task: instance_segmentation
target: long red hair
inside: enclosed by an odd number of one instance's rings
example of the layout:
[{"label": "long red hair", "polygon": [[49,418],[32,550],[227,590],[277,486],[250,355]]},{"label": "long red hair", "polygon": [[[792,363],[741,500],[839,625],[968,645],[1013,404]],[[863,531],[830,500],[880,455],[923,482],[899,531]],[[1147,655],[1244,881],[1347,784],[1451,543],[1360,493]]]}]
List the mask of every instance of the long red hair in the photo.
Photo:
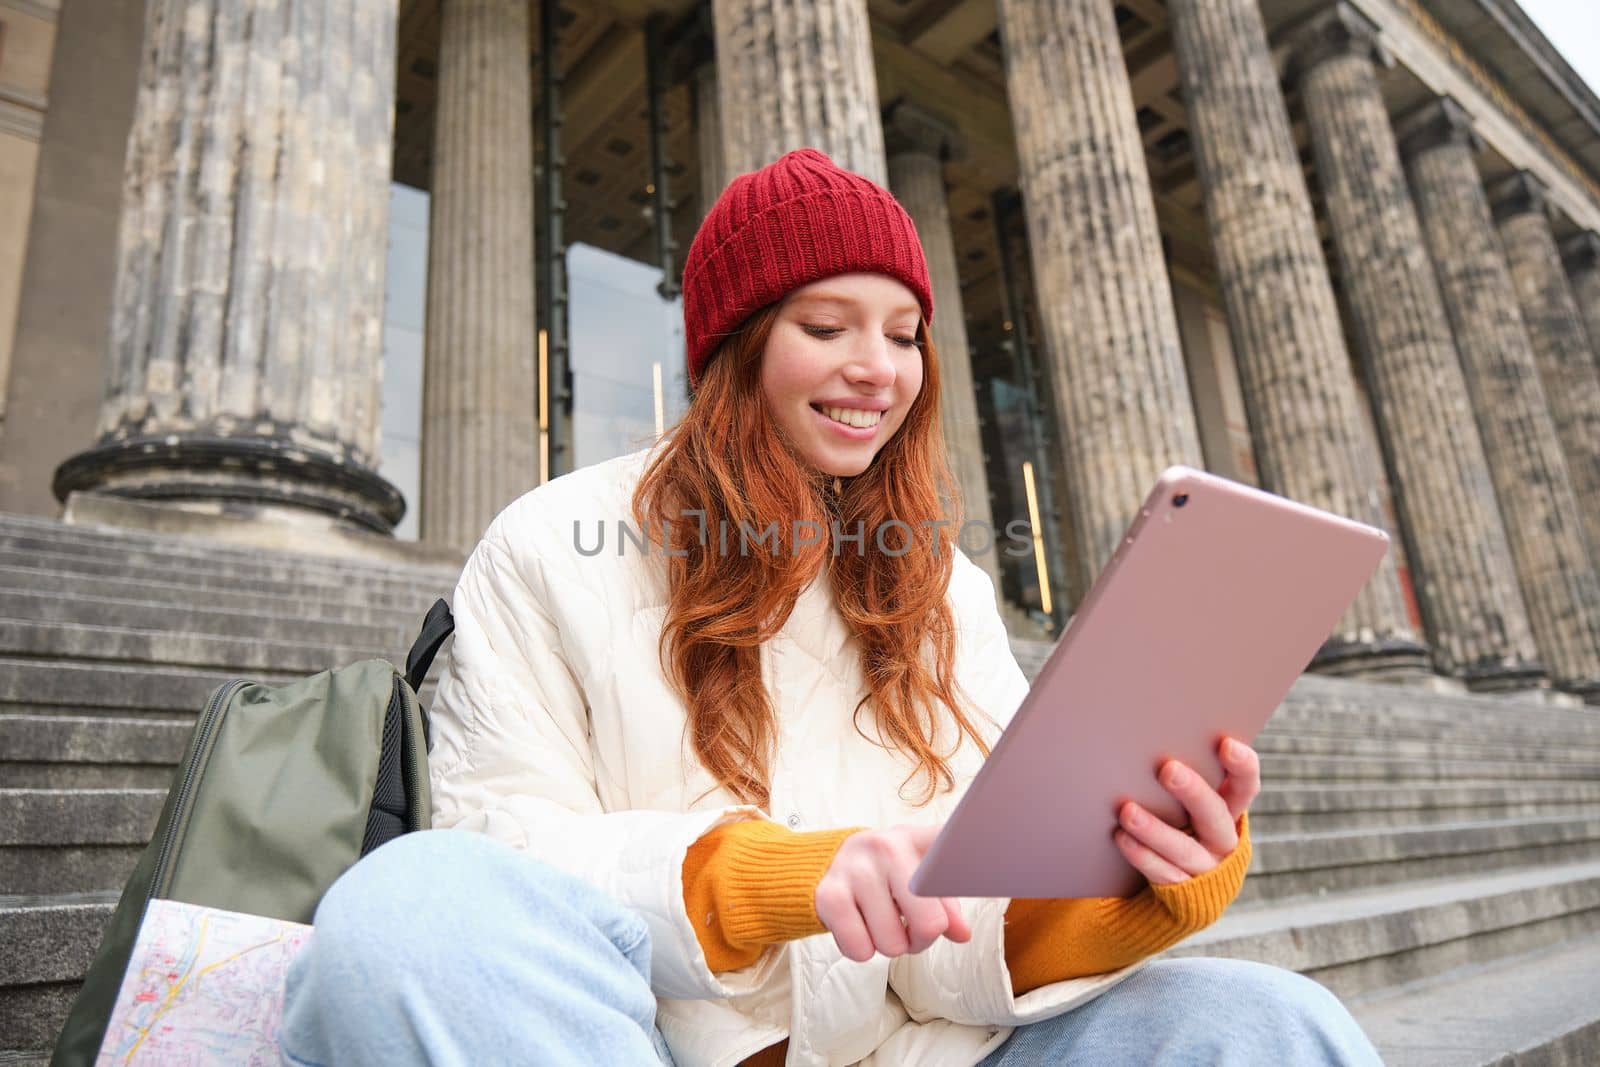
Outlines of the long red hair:
[{"label": "long red hair", "polygon": [[[866,469],[833,492],[833,478],[807,463],[777,426],[760,385],[760,362],[780,304],[759,310],[725,340],[705,367],[689,407],[643,474],[631,499],[634,520],[653,542],[669,549],[670,597],[658,650],[666,675],[686,703],[694,752],[718,782],[745,802],[767,807],[778,724],[760,672],[760,646],[779,631],[798,598],[822,567],[828,567],[837,608],[859,644],[868,693],[854,708],[855,729],[863,735],[860,715],[869,702],[875,710],[878,734],[904,754],[928,779],[918,807],[933,799],[939,777],[951,789],[955,779],[932,741],[944,707],[959,727],[987,758],[989,749],[956,698],[954,622],[946,595],[962,515],[958,485],[950,469],[940,422],[938,359],[924,323],[918,326],[925,377],[904,422]],[[741,529],[758,533],[777,521],[777,551],[754,539],[748,552],[737,551]],[[845,542],[837,553],[831,548],[833,521],[846,533],[864,531],[863,543]],[[718,543],[725,521],[729,550]],[[703,522],[685,511],[703,509]]]}]

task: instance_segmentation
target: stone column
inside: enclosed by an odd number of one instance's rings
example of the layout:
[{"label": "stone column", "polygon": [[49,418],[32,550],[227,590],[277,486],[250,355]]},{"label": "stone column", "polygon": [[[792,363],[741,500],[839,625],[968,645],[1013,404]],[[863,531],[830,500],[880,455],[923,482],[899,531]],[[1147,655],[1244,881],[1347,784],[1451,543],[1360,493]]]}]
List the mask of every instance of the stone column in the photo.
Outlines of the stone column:
[{"label": "stone column", "polygon": [[1570,238],[1562,244],[1562,253],[1570,284],[1586,326],[1592,352],[1600,359],[1600,235],[1593,231],[1586,231]]},{"label": "stone column", "polygon": [[469,551],[496,513],[534,485],[538,476],[536,384],[537,328],[535,317],[532,142],[528,48],[528,4],[523,0],[443,0],[431,198],[422,438],[422,540]]},{"label": "stone column", "polygon": [[[885,125],[890,189],[914,220],[927,260],[937,313],[932,326],[932,339],[938,358],[941,422],[950,464],[961,487],[963,519],[983,522],[993,532],[993,519],[975,389],[962,303],[958,264],[942,167],[946,158],[961,158],[965,149],[952,126],[918,105],[903,100],[892,107]],[[1000,589],[999,552],[1002,542],[991,536],[989,549],[974,558]]]},{"label": "stone column", "polygon": [[1375,26],[1348,4],[1339,3],[1311,18],[1289,35],[1290,79],[1299,88],[1374,409],[1392,469],[1398,511],[1437,671],[1479,689],[1526,685],[1541,671],[1462,370],[1373,65],[1380,57]]},{"label": "stone column", "polygon": [[[1257,0],[1170,0],[1168,10],[1217,268],[1263,487],[1272,492],[1377,526],[1386,525],[1377,491],[1382,461],[1363,429],[1337,304]],[[1427,653],[1411,624],[1391,551],[1312,664],[1328,673],[1390,673],[1402,665],[1413,673],[1428,672]]]},{"label": "stone column", "polygon": [[866,0],[712,0],[725,181],[756,170],[794,149],[809,146],[825,152],[835,164],[887,187],[884,143]]},{"label": "stone column", "polygon": [[1467,117],[1453,99],[1444,98],[1426,104],[1396,127],[1430,251],[1457,344],[1503,517],[1515,517],[1505,525],[1540,656],[1558,689],[1600,698],[1600,578],[1586,548],[1579,510],[1531,347],[1474,158],[1481,149]]},{"label": "stone column", "polygon": [[1502,242],[1546,394],[1567,461],[1570,477],[1585,525],[1591,559],[1600,567],[1600,375],[1575,300],[1569,287],[1551,231],[1543,189],[1532,175],[1523,172],[1499,183],[1489,191]]},{"label": "stone column", "polygon": [[722,137],[719,111],[717,65],[713,60],[697,67],[694,77],[694,99],[700,180],[700,216],[703,220],[726,186],[722,156]]},{"label": "stone column", "polygon": [[380,348],[393,112],[396,12],[391,0],[152,0],[124,176],[106,391],[96,445],[61,464],[53,484],[58,498],[85,488],[149,499],[225,501],[309,509],[387,533],[404,512],[400,493],[378,475]]},{"label": "stone column", "polygon": [[1161,471],[1175,462],[1201,467],[1203,462],[1149,181],[1112,5],[1101,0],[1000,0],[998,10],[1041,325],[1059,417],[1066,480],[1072,488],[1072,516],[1080,553],[1079,588],[1087,588],[1110,556]]}]

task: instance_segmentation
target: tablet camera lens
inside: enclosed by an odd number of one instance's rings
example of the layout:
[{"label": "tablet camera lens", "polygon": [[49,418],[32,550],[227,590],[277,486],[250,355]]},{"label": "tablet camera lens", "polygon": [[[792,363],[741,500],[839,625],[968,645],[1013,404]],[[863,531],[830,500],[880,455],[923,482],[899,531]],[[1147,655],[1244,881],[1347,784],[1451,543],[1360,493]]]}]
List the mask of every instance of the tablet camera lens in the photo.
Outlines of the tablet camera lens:
[{"label": "tablet camera lens", "polygon": [[1184,507],[1189,499],[1188,494],[1177,494],[1173,499],[1173,503],[1175,507]]}]

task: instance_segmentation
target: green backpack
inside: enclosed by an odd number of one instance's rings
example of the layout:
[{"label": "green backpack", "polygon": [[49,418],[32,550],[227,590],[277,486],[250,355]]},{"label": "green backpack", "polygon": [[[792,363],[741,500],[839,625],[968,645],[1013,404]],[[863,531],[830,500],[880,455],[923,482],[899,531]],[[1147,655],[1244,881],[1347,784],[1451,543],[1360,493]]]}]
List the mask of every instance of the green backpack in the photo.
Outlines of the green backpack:
[{"label": "green backpack", "polygon": [[235,679],[215,689],[198,718],[172,782],[152,838],[126,884],[54,1050],[51,1067],[89,1067],[96,1059],[148,902],[156,897],[309,924],[325,891],[357,859],[400,834],[430,827],[431,800],[427,772],[427,724],[416,695],[442,642],[454,629],[446,601],[438,600],[430,610],[402,674],[385,660],[368,660],[276,687]]}]

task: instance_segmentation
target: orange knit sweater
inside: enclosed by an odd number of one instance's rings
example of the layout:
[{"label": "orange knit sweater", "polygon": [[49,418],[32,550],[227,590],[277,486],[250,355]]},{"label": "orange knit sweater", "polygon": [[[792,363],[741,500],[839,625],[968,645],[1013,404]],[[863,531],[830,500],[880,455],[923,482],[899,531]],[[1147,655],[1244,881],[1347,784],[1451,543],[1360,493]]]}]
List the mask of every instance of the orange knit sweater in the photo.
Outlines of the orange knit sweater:
[{"label": "orange knit sweater", "polygon": [[[1012,899],[1005,914],[1005,958],[1016,995],[1055,981],[1114,970],[1159,952],[1216,921],[1239,893],[1251,856],[1247,811],[1235,822],[1240,844],[1212,870],[1172,885],[1149,884],[1129,898]],[[797,833],[769,820],[744,820],[716,827],[690,846],[683,870],[686,909],[713,973],[753,965],[766,945],[827,932],[815,911],[815,889],[845,838],[863,827]],[[787,1038],[745,1059],[739,1067],[782,1067],[787,1051]]]}]

